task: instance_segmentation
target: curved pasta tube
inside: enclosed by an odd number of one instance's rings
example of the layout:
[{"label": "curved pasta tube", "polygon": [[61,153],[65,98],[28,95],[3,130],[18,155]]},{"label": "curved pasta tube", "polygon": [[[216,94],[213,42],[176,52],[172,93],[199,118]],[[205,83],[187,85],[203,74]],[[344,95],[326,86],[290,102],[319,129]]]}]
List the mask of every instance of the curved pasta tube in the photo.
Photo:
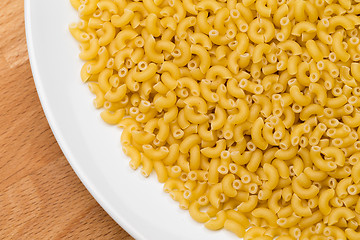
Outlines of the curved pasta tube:
[{"label": "curved pasta tube", "polygon": [[264,54],[268,54],[270,53],[272,49],[270,45],[263,43],[261,43],[255,46],[252,58],[254,63],[257,63],[261,61]]},{"label": "curved pasta tube", "polygon": [[115,41],[116,46],[118,50],[120,50],[126,47],[126,43],[130,40],[131,40],[138,36],[138,34],[135,30],[127,29],[126,30],[120,31],[116,36],[114,41]]},{"label": "curved pasta tube", "polygon": [[238,86],[238,83],[236,79],[232,78],[227,81],[227,87],[228,93],[232,96],[236,98],[245,98],[245,94],[243,90]]},{"label": "curved pasta tube", "polygon": [[268,144],[264,139],[262,135],[262,130],[264,126],[264,123],[262,118],[260,117],[253,123],[253,127],[251,129],[251,136],[254,143],[257,147],[263,150],[265,150],[268,146]]},{"label": "curved pasta tube", "polygon": [[248,201],[242,202],[237,206],[238,211],[241,212],[250,212],[256,208],[258,201],[258,197],[254,195],[250,195]]},{"label": "curved pasta tube", "polygon": [[331,207],[329,206],[329,202],[335,195],[335,191],[332,189],[328,189],[320,192],[319,201],[319,209],[323,215],[329,215],[331,211]]},{"label": "curved pasta tube", "polygon": [[100,48],[100,46],[97,40],[95,39],[91,39],[89,43],[90,43],[88,48],[81,51],[79,55],[80,59],[85,60],[90,60],[96,58],[97,55]]},{"label": "curved pasta tube", "polygon": [[315,24],[310,22],[304,21],[297,23],[292,29],[292,30],[291,34],[297,36],[301,36],[301,34],[305,32],[308,33],[315,33],[317,29]]},{"label": "curved pasta tube", "polygon": [[207,147],[200,150],[203,155],[210,158],[216,158],[220,157],[221,152],[225,150],[226,148],[226,141],[223,139],[216,141],[216,146],[212,148],[211,147]]},{"label": "curved pasta tube", "polygon": [[311,184],[309,188],[306,188],[300,184],[304,184],[299,179],[299,177],[302,176],[304,176],[302,172],[298,178],[297,176],[292,182],[292,186],[294,193],[296,193],[300,198],[305,199],[309,199],[313,198],[318,194],[319,190],[316,186],[312,185]]},{"label": "curved pasta tube", "polygon": [[291,204],[292,208],[294,211],[298,216],[307,217],[312,215],[312,212],[309,206],[304,206],[300,198],[294,193],[291,200]]},{"label": "curved pasta tube", "polygon": [[218,65],[214,66],[213,66],[207,71],[206,75],[206,79],[211,80],[215,80],[217,76],[218,76],[224,79],[228,79],[232,78],[232,74],[231,73],[226,67]]},{"label": "curved pasta tube", "polygon": [[325,155],[325,156],[330,158],[334,158],[334,162],[339,166],[344,166],[345,162],[345,156],[344,152],[340,149],[336,147],[326,147],[321,149],[321,153]]},{"label": "curved pasta tube", "polygon": [[145,70],[144,70],[140,72],[134,72],[132,76],[133,80],[135,80],[137,82],[144,82],[149,80],[154,77],[157,72],[157,65],[154,63],[150,63]]},{"label": "curved pasta tube", "polygon": [[148,38],[147,36],[144,46],[144,48],[146,56],[149,57],[150,60],[156,63],[163,63],[164,61],[164,55],[156,51],[155,48],[156,44],[155,39],[151,34]]},{"label": "curved pasta tube", "polygon": [[267,208],[260,208],[262,207],[254,209],[251,213],[254,217],[261,218],[265,219],[270,227],[276,227],[277,225],[277,221],[278,219],[275,213],[271,210]]},{"label": "curved pasta tube", "polygon": [[267,0],[257,0],[259,1],[255,1],[255,8],[260,15],[261,16],[266,17],[270,17],[272,11],[270,7],[266,6]]},{"label": "curved pasta tube", "polygon": [[215,109],[215,116],[214,120],[211,121],[211,130],[216,130],[221,129],[224,125],[226,121],[227,115],[226,111],[223,108],[217,107]]},{"label": "curved pasta tube", "polygon": [[302,218],[294,213],[292,213],[291,216],[287,217],[282,217],[277,220],[277,223],[280,227],[285,228],[290,228],[296,226],[300,221],[301,219]]},{"label": "curved pasta tube", "polygon": [[115,56],[115,68],[117,69],[121,69],[121,66],[122,68],[124,64],[126,59],[127,58],[131,57],[132,52],[133,54],[133,49],[131,48],[125,48],[123,49],[118,51]]},{"label": "curved pasta tube", "polygon": [[260,105],[262,109],[260,112],[264,117],[269,117],[271,115],[272,111],[272,105],[270,100],[267,96],[263,95],[254,95],[253,98],[254,102]]},{"label": "curved pasta tube", "polygon": [[96,0],[89,0],[89,1],[85,3],[87,4],[81,4],[78,9],[79,14],[83,16],[92,14],[96,11],[97,7],[97,5],[98,1]]},{"label": "curved pasta tube", "polygon": [[92,74],[97,74],[101,72],[106,66],[107,62],[109,59],[109,54],[108,50],[104,47],[101,47],[98,52],[98,59],[88,65],[86,71],[87,69],[87,73]]},{"label": "curved pasta tube", "polygon": [[304,95],[303,95],[298,86],[294,85],[290,87],[290,95],[295,102],[299,105],[302,106],[306,106],[310,104],[312,99],[311,98],[310,96]]},{"label": "curved pasta tube", "polygon": [[124,145],[123,148],[124,153],[130,157],[131,159],[129,163],[129,164],[132,169],[136,169],[140,166],[141,162],[141,158],[140,153],[135,147],[128,145]]},{"label": "curved pasta tube", "polygon": [[276,188],[279,182],[279,175],[277,170],[275,167],[268,163],[266,163],[263,165],[263,169],[268,179],[269,180],[264,183],[264,187],[269,189],[272,190]]},{"label": "curved pasta tube", "polygon": [[237,190],[233,188],[232,184],[235,179],[235,176],[232,174],[227,174],[223,179],[221,183],[222,183],[222,187],[224,194],[228,196],[229,197],[235,197],[237,194]]},{"label": "curved pasta tube", "polygon": [[211,81],[207,79],[203,79],[200,83],[200,92],[203,98],[207,101],[211,103],[218,102],[219,100],[219,95],[211,91],[211,85],[212,85]]},{"label": "curved pasta tube", "polygon": [[179,67],[185,66],[191,59],[191,53],[189,44],[186,42],[187,41],[181,40],[178,45],[178,50],[177,47],[174,51],[174,53],[177,49],[180,53],[180,56],[174,58],[173,63],[177,65]]},{"label": "curved pasta tube", "polygon": [[223,209],[216,214],[216,218],[215,219],[211,219],[203,225],[207,228],[211,230],[218,230],[224,227],[224,226],[226,219],[226,213]]},{"label": "curved pasta tube", "polygon": [[177,27],[176,31],[176,35],[181,39],[186,39],[187,35],[187,29],[195,25],[196,23],[196,18],[194,17],[187,17],[180,21]]},{"label": "curved pasta tube", "polygon": [[224,228],[230,231],[235,233],[239,238],[244,237],[245,232],[245,228],[242,225],[235,221],[230,219],[226,219],[225,223],[224,224]]},{"label": "curved pasta tube", "polygon": [[210,56],[208,52],[203,46],[199,45],[191,45],[190,49],[191,53],[196,55],[199,56],[200,60],[200,64],[199,66],[200,70],[204,75],[209,70],[211,63],[211,61]]},{"label": "curved pasta tube", "polygon": [[145,145],[143,145],[142,148],[144,152],[145,155],[149,158],[153,160],[161,160],[165,158],[169,153],[169,149],[167,147],[163,146],[158,149],[154,149],[151,145],[147,144]]},{"label": "curved pasta tube", "polygon": [[333,225],[339,221],[341,217],[342,218],[346,218],[344,219],[349,220],[356,217],[353,211],[348,208],[344,207],[339,207],[341,208],[333,208],[330,213],[329,216],[328,223],[329,225]]},{"label": "curved pasta tube", "polygon": [[201,205],[196,201],[190,203],[189,208],[189,213],[192,218],[196,221],[202,223],[204,223],[210,220],[210,219],[209,215],[205,212],[201,212],[200,209]]},{"label": "curved pasta tube", "polygon": [[112,15],[111,18],[111,23],[116,27],[121,28],[125,26],[130,23],[131,19],[132,21],[135,15],[134,11],[131,10],[127,8],[125,8],[123,13],[120,17],[120,15]]},{"label": "curved pasta tube", "polygon": [[309,91],[314,94],[315,94],[316,97],[318,102],[321,106],[325,106],[327,102],[327,90],[321,85],[317,83],[310,83],[309,87]]},{"label": "curved pasta tube", "polygon": [[355,230],[351,228],[347,228],[346,227],[345,232],[346,237],[350,239],[351,240],[355,240],[360,238],[360,233],[355,231]]},{"label": "curved pasta tube", "polygon": [[128,88],[127,88],[126,84],[124,84],[120,86],[114,91],[108,90],[104,96],[105,99],[111,102],[118,102],[122,100],[125,96],[127,92]]},{"label": "curved pasta tube", "polygon": [[289,40],[282,42],[278,44],[277,43],[278,48],[279,48],[284,51],[289,51],[293,54],[291,55],[298,55],[302,54],[303,51],[300,45],[294,41],[290,40]]},{"label": "curved pasta tube", "polygon": [[343,36],[342,32],[338,31],[333,35],[333,41],[332,46],[334,51],[336,55],[341,61],[346,62],[349,60],[350,56],[350,55],[344,48],[342,44],[343,40]]},{"label": "curved pasta tube", "polygon": [[102,36],[100,36],[98,41],[100,46],[105,46],[111,43],[111,41],[115,38],[116,32],[115,28],[112,23],[106,22],[102,24],[104,25],[103,26],[101,30],[104,32]]},{"label": "curved pasta tube", "polygon": [[296,74],[297,81],[303,86],[309,86],[311,81],[310,80],[310,76],[309,78],[306,74],[306,72],[310,70],[310,67],[308,63],[306,62],[301,62],[298,67],[298,70]]},{"label": "curved pasta tube", "polygon": [[210,50],[212,47],[212,43],[210,39],[206,34],[202,33],[194,33],[189,36],[189,38],[190,42],[194,45],[198,44],[205,48],[206,50]]},{"label": "curved pasta tube", "polygon": [[243,123],[244,122],[245,122],[249,115],[249,110],[250,112],[248,105],[245,100],[239,99],[238,99],[235,104],[238,110],[238,113],[234,114],[228,116],[227,121],[232,124],[234,125]]},{"label": "curved pasta tube", "polygon": [[165,96],[164,96],[160,94],[156,94],[153,101],[154,102],[154,106],[158,109],[169,108],[175,105],[176,99],[177,98],[175,92],[171,91],[168,91]]},{"label": "curved pasta tube", "polygon": [[324,114],[324,108],[321,106],[317,104],[309,104],[311,105],[307,105],[305,108],[304,107],[300,113],[300,119],[303,121],[309,120],[312,115],[321,116]]},{"label": "curved pasta tube", "polygon": [[218,209],[220,205],[220,195],[223,191],[221,182],[216,184],[210,187],[208,194],[208,198],[211,205]]},{"label": "curved pasta tube", "polygon": [[321,148],[317,146],[312,146],[310,152],[310,157],[314,165],[318,168],[323,171],[331,171],[335,170],[337,166],[336,165],[335,163],[331,161],[327,161],[322,158],[320,154],[321,152]]},{"label": "curved pasta tube", "polygon": [[343,116],[342,119],[345,124],[350,127],[353,128],[360,126],[360,113],[355,111],[354,116]]},{"label": "curved pasta tube", "polygon": [[[251,41],[252,41],[257,44],[264,43],[271,41],[274,38],[275,34],[275,30],[274,26],[272,22],[265,18],[262,19],[256,18],[249,25],[248,35]],[[263,29],[263,33],[259,33],[259,29]]]},{"label": "curved pasta tube", "polygon": [[329,19],[329,23],[328,32],[331,33],[335,32],[336,27],[340,26],[347,30],[350,30],[356,28],[352,20],[346,16],[334,16]]},{"label": "curved pasta tube", "polygon": [[196,113],[193,107],[187,105],[184,109],[185,117],[189,122],[196,124],[201,124],[207,121],[208,120],[208,116],[206,114],[202,113]]}]

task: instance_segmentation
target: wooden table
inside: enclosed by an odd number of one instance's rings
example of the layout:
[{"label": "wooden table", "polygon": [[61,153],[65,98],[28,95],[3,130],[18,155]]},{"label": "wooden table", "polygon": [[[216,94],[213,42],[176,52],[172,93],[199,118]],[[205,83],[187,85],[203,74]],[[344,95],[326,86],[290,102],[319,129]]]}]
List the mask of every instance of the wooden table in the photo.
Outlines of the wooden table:
[{"label": "wooden table", "polygon": [[26,45],[23,14],[23,0],[0,0],[0,125],[0,239],[133,239],[112,220],[93,198],[82,184],[63,155],[50,129],[40,104],[36,91],[29,63]]}]

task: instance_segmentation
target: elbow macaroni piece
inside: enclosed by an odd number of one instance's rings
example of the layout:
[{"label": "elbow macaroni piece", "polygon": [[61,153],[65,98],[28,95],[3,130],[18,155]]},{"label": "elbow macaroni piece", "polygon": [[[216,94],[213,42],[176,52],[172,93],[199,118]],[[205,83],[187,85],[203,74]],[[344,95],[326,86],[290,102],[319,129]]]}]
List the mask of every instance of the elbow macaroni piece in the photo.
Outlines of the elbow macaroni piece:
[{"label": "elbow macaroni piece", "polygon": [[69,25],[70,34],[80,43],[80,59],[85,62],[81,70],[81,79],[95,96],[93,103],[96,108],[102,108],[101,117],[106,123],[124,128],[120,138],[123,150],[131,159],[128,165],[135,170],[139,168],[142,175],[146,178],[154,171],[165,190],[184,209],[188,209],[191,217],[211,230],[226,229],[245,239],[360,239],[359,227],[360,223],[360,110],[360,30],[360,1],[340,0],[249,0],[235,1],[152,0],[136,1],[114,0],[70,0],[72,6],[79,12],[80,22]]}]

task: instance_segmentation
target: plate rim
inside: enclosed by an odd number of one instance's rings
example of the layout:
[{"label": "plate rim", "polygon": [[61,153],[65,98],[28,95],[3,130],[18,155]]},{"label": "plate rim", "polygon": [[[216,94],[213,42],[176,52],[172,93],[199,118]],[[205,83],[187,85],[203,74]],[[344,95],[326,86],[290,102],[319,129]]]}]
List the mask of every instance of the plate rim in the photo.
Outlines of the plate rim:
[{"label": "plate rim", "polygon": [[96,189],[90,182],[86,174],[77,163],[74,159],[75,158],[71,152],[60,130],[55,123],[55,120],[52,111],[48,105],[48,100],[45,95],[45,91],[42,84],[43,81],[39,70],[37,60],[35,56],[35,50],[33,42],[33,35],[31,18],[32,14],[31,13],[30,0],[24,0],[24,15],[26,42],[30,65],[37,93],[46,118],[51,130],[58,144],[66,159],[82,183],[97,202],[116,223],[135,239],[145,239],[145,237],[131,224],[127,221],[125,217],[119,214],[115,214],[115,211],[102,195]]}]

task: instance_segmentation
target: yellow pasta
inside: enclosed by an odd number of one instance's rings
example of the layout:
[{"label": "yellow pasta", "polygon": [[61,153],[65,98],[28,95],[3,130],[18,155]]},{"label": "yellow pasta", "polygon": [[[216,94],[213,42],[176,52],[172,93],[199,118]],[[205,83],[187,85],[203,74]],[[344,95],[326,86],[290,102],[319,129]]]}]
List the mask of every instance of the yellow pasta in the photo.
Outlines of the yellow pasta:
[{"label": "yellow pasta", "polygon": [[71,4],[79,13],[81,21],[70,25],[68,30],[80,46],[79,58],[85,62],[81,70],[81,79],[95,96],[93,103],[96,108],[102,108],[101,117],[106,123],[124,128],[121,139],[124,152],[130,157],[130,168],[139,169],[144,178],[155,172],[165,191],[184,209],[188,209],[192,218],[211,230],[226,229],[245,239],[359,239],[360,211],[360,139],[360,63],[360,30],[360,5],[358,1],[342,0],[296,0],[292,1],[258,0],[227,1],[157,0],[132,1],[116,0],[70,0]]}]

